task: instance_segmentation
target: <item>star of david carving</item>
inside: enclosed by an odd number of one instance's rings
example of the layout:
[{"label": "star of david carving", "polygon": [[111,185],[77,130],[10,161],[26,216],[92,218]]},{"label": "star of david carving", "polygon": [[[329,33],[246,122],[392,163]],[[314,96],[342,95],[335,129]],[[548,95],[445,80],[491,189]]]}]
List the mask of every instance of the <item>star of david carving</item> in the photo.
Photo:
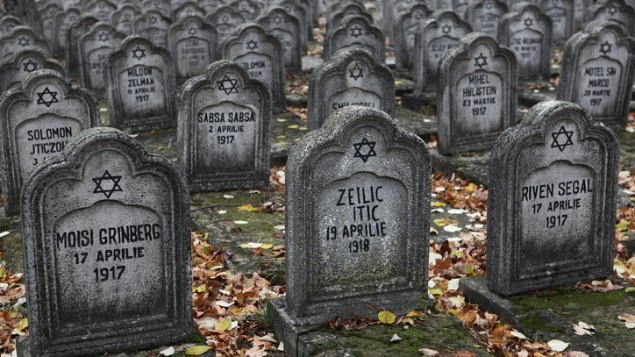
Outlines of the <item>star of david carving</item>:
[{"label": "star of david carving", "polygon": [[[551,133],[553,140],[552,145],[551,143],[551,148],[558,148],[562,153],[567,146],[572,145],[573,145],[573,143],[571,139],[573,135],[573,131],[567,131],[564,126],[561,126],[561,127],[558,132],[555,132]],[[564,144],[560,144],[560,136],[564,136],[566,140]]]},{"label": "star of david carving", "polygon": [[217,88],[224,91],[226,95],[228,95],[232,93],[238,93],[237,85],[238,83],[238,79],[234,78],[235,79],[230,78],[228,75],[224,75],[222,79],[223,80],[217,81]]},{"label": "star of david carving", "polygon": [[56,10],[52,9],[49,14],[49,16],[53,17],[54,16],[56,15]]},{"label": "star of david carving", "polygon": [[243,4],[241,4],[240,9],[242,11],[247,11],[247,5]]},{"label": "star of david carving", "polygon": [[[361,142],[353,144],[355,151],[353,157],[362,159],[362,160],[365,164],[369,158],[372,157],[377,156],[377,155],[374,149],[376,142],[371,142],[369,141],[365,138],[363,138]],[[367,147],[368,149],[364,155],[362,152],[362,148],[365,148],[363,147]]]},{"label": "star of david carving", "polygon": [[100,9],[104,9],[105,7],[105,3],[101,2],[98,4],[98,8]]},{"label": "star of david carving", "polygon": [[559,4],[559,0],[552,0],[552,5],[557,6]]},{"label": "star of david carving", "polygon": [[109,34],[106,32],[100,32],[102,33],[98,34],[98,41],[103,42],[105,42],[109,40]]},{"label": "star of david carving", "polygon": [[485,5],[485,7],[487,10],[491,10],[493,6],[491,2],[487,2]]},{"label": "star of david carving", "polygon": [[24,36],[23,36],[19,38],[17,43],[21,46],[29,46],[30,44],[30,39]]},{"label": "star of david carving", "polygon": [[524,25],[527,27],[531,27],[533,24],[533,20],[534,22],[533,18],[528,17],[524,19]]},{"label": "star of david carving", "polygon": [[188,34],[191,35],[195,35],[197,32],[197,28],[193,27],[192,27],[188,29]]},{"label": "star of david carving", "polygon": [[124,15],[124,19],[126,20],[130,20],[131,16],[131,14],[129,13],[125,13]]},{"label": "star of david carving", "polygon": [[249,50],[254,50],[258,48],[258,42],[253,40],[251,40],[246,43],[246,48]]},{"label": "star of david carving", "polygon": [[145,57],[146,57],[145,50],[145,49],[139,47],[141,46],[137,46],[136,48],[132,50],[132,58],[139,60],[140,60]]},{"label": "star of david carving", "polygon": [[443,26],[442,27],[441,29],[444,34],[446,34],[450,33],[450,32],[452,28],[450,25],[447,24]]},{"label": "star of david carving", "polygon": [[416,12],[414,16],[416,20],[420,20],[423,16],[421,12]]},{"label": "star of david carving", "polygon": [[488,65],[487,61],[487,57],[486,57],[481,53],[480,52],[479,56],[474,58],[475,62],[474,66],[475,64],[480,70],[483,66]]},{"label": "star of david carving", "polygon": [[[122,192],[122,188],[120,187],[119,183],[122,177],[121,175],[113,176],[106,169],[104,173],[101,177],[93,178],[92,179],[96,185],[95,189],[94,189],[93,193],[103,193],[106,198],[110,198],[114,192]],[[102,187],[102,183],[107,183],[108,181],[112,181],[110,187]]]},{"label": "star of david carving", "polygon": [[154,16],[152,16],[151,18],[150,16],[149,23],[152,24],[156,24],[157,20],[158,19]]},{"label": "star of david carving", "polygon": [[356,25],[349,30],[351,30],[350,35],[351,36],[355,38],[357,38],[363,35],[362,28],[357,25]]},{"label": "star of david carving", "polygon": [[272,20],[274,24],[278,24],[282,23],[282,16],[278,15],[275,15]]},{"label": "star of david carving", "polygon": [[38,105],[44,104],[47,108],[51,106],[54,103],[59,103],[59,101],[57,97],[58,92],[53,92],[47,87],[45,87],[44,91],[36,93],[38,97],[37,102]]},{"label": "star of david carving", "polygon": [[188,9],[186,12],[187,15],[192,15],[193,14],[193,10],[192,9]]},{"label": "star of david carving", "polygon": [[349,73],[350,73],[349,77],[354,79],[355,80],[359,79],[364,77],[363,72],[363,67],[360,66],[359,63],[355,63],[355,66],[351,69],[349,69]]},{"label": "star of david carving", "polygon": [[223,23],[227,23],[229,21],[229,17],[227,16],[222,16],[221,20]]},{"label": "star of david carving", "polygon": [[159,6],[160,5],[160,1],[155,1],[154,4],[155,6]]},{"label": "star of david carving", "polygon": [[611,15],[615,15],[618,11],[617,7],[613,4],[611,4],[608,9],[609,14]]},{"label": "star of david carving", "polygon": [[605,56],[612,51],[612,44],[607,41],[603,42],[605,43],[600,44],[600,49],[599,51]]},{"label": "star of david carving", "polygon": [[29,61],[23,63],[23,71],[26,72],[30,73],[36,70],[37,70],[38,64],[38,62],[35,62],[31,59],[27,60]]}]

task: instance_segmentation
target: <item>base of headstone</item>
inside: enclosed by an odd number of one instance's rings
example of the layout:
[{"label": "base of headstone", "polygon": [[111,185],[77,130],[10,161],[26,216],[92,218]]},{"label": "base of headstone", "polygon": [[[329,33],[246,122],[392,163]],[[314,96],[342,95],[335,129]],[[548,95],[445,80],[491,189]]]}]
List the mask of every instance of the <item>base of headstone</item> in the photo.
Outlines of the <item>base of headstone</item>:
[{"label": "base of headstone", "polygon": [[540,102],[547,101],[551,101],[556,100],[557,95],[557,91],[543,91],[535,92],[532,90],[519,90],[518,93],[519,104],[529,107],[531,107]]},{"label": "base of headstone", "polygon": [[289,357],[304,356],[298,347],[300,337],[308,334],[318,329],[324,322],[318,320],[312,321],[297,321],[287,314],[285,299],[270,300],[267,306],[267,310],[272,312],[272,324],[275,335],[278,341],[282,342],[284,346],[285,355]]},{"label": "base of headstone", "polygon": [[31,357],[29,338],[27,337],[18,337],[16,341],[16,347],[17,357]]},{"label": "base of headstone", "polygon": [[405,94],[401,96],[401,106],[408,109],[417,111],[427,106],[436,106],[436,93],[425,93],[418,96],[411,94]]},{"label": "base of headstone", "polygon": [[489,152],[474,152],[457,154],[450,156],[442,155],[435,149],[429,151],[432,165],[434,171],[439,171],[451,175],[456,172],[459,172],[463,178],[471,179],[475,183],[487,186],[489,181],[489,165],[490,157]]}]

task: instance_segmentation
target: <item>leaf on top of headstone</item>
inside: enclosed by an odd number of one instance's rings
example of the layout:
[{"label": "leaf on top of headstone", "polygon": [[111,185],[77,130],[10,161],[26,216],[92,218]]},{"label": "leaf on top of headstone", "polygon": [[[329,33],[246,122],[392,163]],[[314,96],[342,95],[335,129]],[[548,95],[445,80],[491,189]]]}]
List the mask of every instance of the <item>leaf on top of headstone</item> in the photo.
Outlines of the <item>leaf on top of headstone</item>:
[{"label": "leaf on top of headstone", "polygon": [[396,315],[393,313],[387,310],[383,310],[378,313],[378,320],[384,324],[392,324],[394,323],[396,319]]},{"label": "leaf on top of headstone", "polygon": [[224,332],[230,328],[232,324],[232,320],[228,318],[225,318],[220,320],[215,324],[214,329],[214,330],[220,332]]},{"label": "leaf on top of headstone", "polygon": [[240,211],[251,212],[258,212],[259,210],[260,209],[253,206],[250,204],[246,204],[238,207],[239,212]]},{"label": "leaf on top of headstone", "polygon": [[557,339],[553,339],[547,342],[547,343],[549,347],[553,350],[557,352],[561,352],[568,348],[569,344],[563,341]]},{"label": "leaf on top of headstone", "polygon": [[185,352],[186,355],[192,355],[197,356],[205,353],[211,349],[212,348],[208,346],[204,346],[198,345],[200,346],[192,346],[187,348]]}]

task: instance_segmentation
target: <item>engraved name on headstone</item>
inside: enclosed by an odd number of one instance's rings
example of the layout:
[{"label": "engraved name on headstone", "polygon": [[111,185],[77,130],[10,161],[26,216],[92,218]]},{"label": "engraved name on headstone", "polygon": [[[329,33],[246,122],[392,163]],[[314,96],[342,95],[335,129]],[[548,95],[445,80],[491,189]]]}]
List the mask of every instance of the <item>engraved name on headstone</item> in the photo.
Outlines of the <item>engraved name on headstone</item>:
[{"label": "engraved name on headstone", "polygon": [[82,86],[93,91],[98,98],[104,97],[107,87],[106,72],[108,56],[112,52],[120,47],[122,42],[126,35],[117,31],[107,23],[100,22],[92,26],[89,32],[81,36],[79,42],[79,55],[81,69],[80,76],[80,82]]}]

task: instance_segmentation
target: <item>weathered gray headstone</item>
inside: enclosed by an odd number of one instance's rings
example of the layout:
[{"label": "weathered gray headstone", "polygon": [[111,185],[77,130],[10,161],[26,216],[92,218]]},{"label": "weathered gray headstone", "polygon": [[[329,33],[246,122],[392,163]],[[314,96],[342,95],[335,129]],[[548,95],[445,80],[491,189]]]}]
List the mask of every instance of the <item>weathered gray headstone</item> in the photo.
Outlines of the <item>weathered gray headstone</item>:
[{"label": "weathered gray headstone", "polygon": [[104,22],[110,22],[110,17],[113,12],[117,10],[117,6],[112,2],[108,0],[95,0],[83,9],[87,13],[89,13],[96,17],[99,21]]},{"label": "weathered gray headstone", "polygon": [[174,65],[170,55],[167,50],[155,46],[147,39],[140,36],[129,36],[121,43],[121,49],[109,54],[107,71],[108,85],[108,102],[110,125],[121,129],[128,128],[139,130],[149,130],[176,126],[176,83]]},{"label": "weathered gray headstone", "polygon": [[140,349],[190,340],[193,331],[191,301],[191,254],[189,208],[189,197],[184,179],[177,168],[165,158],[150,154],[138,143],[127,135],[113,128],[96,128],[85,131],[69,143],[64,153],[39,168],[27,179],[22,197],[22,230],[28,293],[29,333],[27,343],[18,345],[18,356],[44,356],[77,356],[113,354],[120,351]]},{"label": "weathered gray headstone", "polygon": [[404,314],[425,297],[427,279],[431,176],[430,159],[424,142],[412,133],[401,130],[388,115],[376,109],[359,107],[347,107],[333,114],[321,129],[306,136],[291,149],[288,162],[286,200],[286,299],[272,301],[269,307],[273,312],[273,324],[277,337],[284,342],[285,353],[290,356],[298,355],[296,348],[299,335],[337,316],[342,317],[377,316],[374,307]]},{"label": "weathered gray headstone", "polygon": [[332,31],[342,26],[346,23],[346,18],[353,16],[361,16],[366,18],[369,23],[373,24],[374,20],[372,16],[366,10],[364,6],[355,3],[345,6],[330,16],[327,20],[327,32]]},{"label": "weathered gray headstone", "polygon": [[140,9],[135,6],[128,4],[121,6],[117,11],[113,12],[110,19],[110,23],[116,30],[125,34],[130,35],[134,33],[134,21],[136,17],[140,15],[141,12]]},{"label": "weathered gray headstone", "polygon": [[574,103],[550,101],[537,104],[525,116],[521,124],[504,132],[497,141],[491,156],[489,194],[487,271],[488,289],[500,295],[509,295],[587,280],[604,278],[612,274],[617,184],[619,166],[619,145],[612,132],[603,125],[594,121],[588,113]]},{"label": "weathered gray headstone", "polygon": [[29,26],[16,26],[5,36],[0,37],[0,59],[4,60],[11,57],[15,53],[21,49],[26,48],[31,48],[39,50],[49,56],[51,52],[48,43],[37,35]]},{"label": "weathered gray headstone", "polygon": [[173,13],[173,17],[176,22],[186,17],[193,16],[199,16],[204,19],[205,15],[205,11],[194,1],[189,0],[183,3],[176,8]]},{"label": "weathered gray headstone", "polygon": [[238,27],[234,33],[219,44],[219,49],[223,59],[234,61],[243,67],[248,73],[250,78],[258,80],[268,86],[272,92],[273,108],[274,113],[286,112],[287,108],[286,101],[284,75],[284,63],[282,46],[276,37],[268,34],[263,28],[255,24],[245,24]]},{"label": "weathered gray headstone", "polygon": [[470,24],[459,17],[454,11],[448,10],[439,10],[434,13],[425,21],[421,24],[416,32],[414,56],[414,95],[419,96],[426,92],[434,93],[437,89],[439,67],[444,55],[450,50],[458,46],[459,40],[472,31]]},{"label": "weathered gray headstone", "polygon": [[42,25],[42,34],[44,39],[53,47],[55,39],[55,34],[57,15],[63,12],[63,8],[59,5],[55,3],[49,3],[43,8],[39,12],[40,18]]},{"label": "weathered gray headstone", "polygon": [[169,18],[172,11],[170,0],[144,0],[141,4],[142,11],[156,10]]},{"label": "weathered gray headstone", "polygon": [[552,48],[562,48],[564,44],[571,36],[574,32],[575,21],[574,20],[574,0],[541,0],[537,3],[544,13],[551,18],[552,24]]},{"label": "weathered gray headstone", "polygon": [[276,37],[282,46],[285,69],[287,72],[298,73],[302,71],[302,57],[301,42],[302,30],[299,19],[289,13],[281,7],[275,7],[270,9],[256,21],[267,33]]},{"label": "weathered gray headstone", "polygon": [[264,2],[255,0],[234,0],[228,5],[231,7],[242,15],[247,21],[254,22],[264,13]]},{"label": "weathered gray headstone", "polygon": [[331,60],[326,62],[314,70],[310,78],[308,98],[308,129],[312,130],[320,128],[331,113],[341,108],[353,105],[370,107],[382,110],[392,117],[394,113],[394,106],[395,86],[393,74],[386,65],[377,61],[367,52],[361,49],[345,49],[336,53]]},{"label": "weathered gray headstone", "polygon": [[212,63],[204,75],[192,78],[184,86],[180,96],[178,131],[179,163],[187,177],[191,192],[199,192],[262,187],[268,185],[271,143],[271,128],[272,112],[270,91],[263,83],[249,78],[245,70],[237,64],[225,60]]},{"label": "weathered gray headstone", "polygon": [[214,11],[220,7],[224,6],[229,4],[230,0],[198,0],[198,4],[204,9],[206,13],[209,13]]},{"label": "weathered gray headstone", "polygon": [[80,77],[80,82],[82,86],[92,91],[99,98],[104,97],[107,88],[106,71],[108,57],[110,53],[119,48],[126,35],[117,31],[107,23],[100,22],[92,26],[89,32],[81,36],[79,41]]},{"label": "weathered gray headstone", "polygon": [[349,16],[344,21],[343,25],[339,28],[333,29],[329,32],[324,41],[324,49],[321,56],[327,62],[338,50],[348,48],[360,48],[365,50],[371,54],[378,62],[385,63],[385,38],[383,33],[378,27],[374,26],[363,16]]},{"label": "weathered gray headstone", "polygon": [[438,151],[445,155],[464,151],[490,149],[501,132],[516,124],[517,82],[517,67],[515,55],[508,49],[500,46],[493,37],[479,33],[471,33],[460,40],[459,46],[451,50],[443,59],[439,69],[439,84],[437,93]]},{"label": "weathered gray headstone", "polygon": [[302,4],[295,0],[284,0],[277,3],[277,5],[283,8],[290,14],[294,16],[299,19],[300,23],[301,31],[300,40],[301,38],[301,50],[303,54],[306,54],[308,50],[308,41],[313,39],[312,19],[310,18],[310,14],[307,10]]},{"label": "weathered gray headstone", "polygon": [[2,144],[3,190],[5,212],[10,213],[18,213],[20,190],[25,179],[32,170],[50,157],[62,152],[69,140],[83,130],[99,125],[99,111],[97,103],[91,93],[82,88],[74,86],[60,73],[50,70],[34,71],[18,88],[7,91],[0,99],[0,134]]},{"label": "weathered gray headstone", "polygon": [[618,23],[624,28],[625,32],[635,37],[635,8],[623,0],[605,0],[607,1],[598,2],[592,5],[586,10],[585,19],[587,23],[596,20],[610,20]]},{"label": "weathered gray headstone", "polygon": [[147,10],[134,20],[134,33],[150,40],[155,46],[168,49],[168,28],[172,23],[171,19],[162,15],[162,13],[156,10]]},{"label": "weathered gray headstone", "polygon": [[526,2],[520,2],[513,5],[512,11],[502,16],[498,33],[498,39],[501,45],[508,47],[515,53],[517,59],[519,74],[518,79],[522,82],[549,81],[551,70],[551,45],[552,25],[551,20],[537,5]]},{"label": "weathered gray headstone", "polygon": [[56,71],[63,74],[64,70],[60,63],[52,59],[40,51],[29,48],[20,50],[4,61],[0,63],[0,93],[9,89],[19,87],[24,79],[31,73],[37,70],[48,69]]},{"label": "weathered gray headstone", "polygon": [[397,0],[393,1],[385,1],[384,4],[385,17],[383,18],[384,30],[387,36],[393,39],[400,34],[397,32],[398,20],[401,16],[411,11],[412,8],[418,5],[424,5],[429,11],[433,11],[436,9],[436,5],[432,7],[423,0]]},{"label": "weathered gray headstone", "polygon": [[0,19],[0,36],[4,36],[6,35],[15,27],[22,25],[22,21],[18,18],[14,16],[8,15],[6,15],[1,18]]},{"label": "weathered gray headstone", "polygon": [[218,50],[217,34],[215,29],[200,17],[194,15],[183,18],[176,23],[170,26],[168,33],[168,41],[173,59],[175,63],[177,72],[177,81],[182,82],[196,75],[202,74],[208,65],[219,57]]},{"label": "weathered gray headstone", "polygon": [[90,31],[90,28],[99,21],[95,16],[88,14],[83,14],[71,24],[66,33],[66,69],[69,76],[79,77],[80,73],[79,58],[79,40],[82,35]]},{"label": "weathered gray headstone", "polygon": [[230,36],[237,28],[237,27],[246,22],[245,18],[238,12],[231,7],[227,6],[221,6],[211,13],[207,14],[205,18],[207,22],[214,26],[217,31],[219,42]]},{"label": "weathered gray headstone", "polygon": [[457,15],[463,19],[465,19],[467,10],[469,6],[472,2],[469,0],[452,0],[450,9],[451,9],[457,13]]},{"label": "weathered gray headstone", "polygon": [[395,23],[394,30],[394,34],[392,40],[395,52],[395,59],[396,67],[401,70],[412,68],[414,64],[415,38],[418,27],[433,13],[423,4],[417,4],[404,13],[400,14]]},{"label": "weathered gray headstone", "polygon": [[558,99],[577,103],[587,110],[594,120],[602,122],[615,130],[622,130],[627,123],[631,91],[635,78],[635,39],[627,35],[621,26],[611,21],[597,20],[589,24],[583,32],[578,32],[566,43],[564,53],[558,90]]},{"label": "weathered gray headstone", "polygon": [[508,12],[508,8],[505,1],[495,0],[478,0],[469,5],[466,14],[466,19],[472,26],[474,32],[480,32],[491,36],[497,39],[498,33],[498,29],[502,16]]},{"label": "weathered gray headstone", "polygon": [[67,37],[67,32],[71,24],[77,20],[81,14],[81,10],[76,7],[69,7],[64,11],[57,14],[55,22],[55,38],[52,42],[53,49],[53,53],[58,57],[64,59],[66,55]]}]

